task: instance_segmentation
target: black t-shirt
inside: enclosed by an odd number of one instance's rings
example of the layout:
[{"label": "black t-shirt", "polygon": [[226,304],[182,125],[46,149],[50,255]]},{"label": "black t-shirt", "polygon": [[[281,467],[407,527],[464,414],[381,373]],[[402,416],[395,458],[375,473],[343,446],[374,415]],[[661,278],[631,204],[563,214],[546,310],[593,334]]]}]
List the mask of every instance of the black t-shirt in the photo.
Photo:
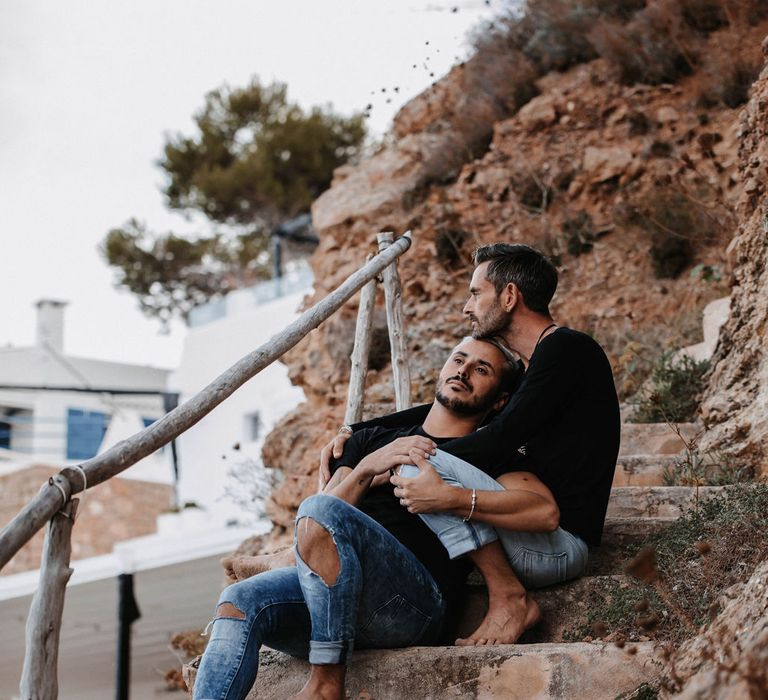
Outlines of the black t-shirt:
[{"label": "black t-shirt", "polygon": [[[470,565],[466,560],[451,561],[446,550],[438,538],[419,516],[408,512],[394,495],[394,486],[387,483],[380,486],[369,489],[357,507],[363,512],[378,522],[415,555],[430,573],[438,586],[447,604],[449,625],[453,624],[456,610]],[[426,434],[419,424],[406,427],[391,428],[373,427],[356,431],[346,443],[342,456],[331,460],[330,467],[332,473],[342,466],[354,468],[367,455],[400,437],[419,435],[429,437],[439,444],[452,438],[435,438]]]},{"label": "black t-shirt", "polygon": [[[579,536],[591,545],[599,545],[619,448],[620,432],[619,406],[610,365],[601,347],[588,335],[566,328],[558,328],[537,345],[521,383],[499,415],[475,433],[443,443],[440,448],[474,465],[495,478],[506,472],[523,470],[535,473],[552,492],[560,510],[560,523],[563,528]],[[377,425],[385,427],[422,423],[429,409],[427,404],[358,425],[354,429]]]}]

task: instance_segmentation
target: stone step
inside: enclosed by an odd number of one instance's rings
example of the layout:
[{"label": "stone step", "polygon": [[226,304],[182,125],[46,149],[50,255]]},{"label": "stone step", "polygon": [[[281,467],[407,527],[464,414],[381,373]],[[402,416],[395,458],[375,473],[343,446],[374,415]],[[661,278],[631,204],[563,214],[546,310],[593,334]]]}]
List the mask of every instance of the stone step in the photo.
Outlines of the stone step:
[{"label": "stone step", "polygon": [[[416,647],[394,650],[359,651],[353,655],[347,675],[347,697],[356,700],[473,700],[497,698],[508,700],[550,700],[568,698],[613,698],[659,676],[659,659],[652,643],[640,643],[621,649],[612,644],[596,643],[571,643],[567,644],[523,644],[482,647]],[[265,649],[260,656],[259,677],[247,700],[284,700],[299,693],[308,675],[307,662]],[[184,673],[189,682],[194,682],[194,670],[187,666]]]},{"label": "stone step", "polygon": [[611,518],[606,520],[601,545],[597,547],[590,548],[589,558],[585,574],[589,576],[618,574],[622,572],[625,564],[638,550],[647,545],[650,538],[673,523],[678,518]]},{"label": "stone step", "polygon": [[[685,443],[668,424],[664,423],[643,424],[639,423],[622,423],[621,430],[620,455],[645,454],[665,455],[678,453],[685,447]],[[681,423],[676,425],[684,439],[688,441],[694,440],[702,431],[701,427],[693,423]]]},{"label": "stone step", "polygon": [[640,517],[661,518],[676,518],[694,506],[696,502],[709,499],[723,492],[726,487],[646,486],[629,486],[612,488],[607,511],[607,518],[636,518]]},{"label": "stone step", "polygon": [[[558,585],[532,591],[532,595],[541,608],[542,616],[538,624],[524,633],[519,642],[525,644],[563,642],[563,631],[580,626],[586,621],[588,611],[587,607],[591,592],[605,589],[609,583],[615,582],[619,584],[630,581],[629,577],[623,575],[587,576]],[[479,573],[472,579],[473,583],[467,587],[464,609],[457,630],[457,637],[468,637],[479,625],[486,613],[488,600],[487,590]]]},{"label": "stone step", "polygon": [[619,455],[612,485],[616,487],[639,486],[663,486],[665,482],[665,474],[674,475],[679,469],[678,463],[681,458],[677,455],[667,455],[640,454],[636,455]]}]

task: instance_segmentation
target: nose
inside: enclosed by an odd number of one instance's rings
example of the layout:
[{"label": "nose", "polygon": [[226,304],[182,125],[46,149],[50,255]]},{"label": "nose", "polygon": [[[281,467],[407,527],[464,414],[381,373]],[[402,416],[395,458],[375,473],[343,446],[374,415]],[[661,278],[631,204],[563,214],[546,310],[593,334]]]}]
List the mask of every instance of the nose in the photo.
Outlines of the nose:
[{"label": "nose", "polygon": [[472,298],[470,297],[465,304],[462,311],[464,315],[470,315],[472,310],[471,307]]}]

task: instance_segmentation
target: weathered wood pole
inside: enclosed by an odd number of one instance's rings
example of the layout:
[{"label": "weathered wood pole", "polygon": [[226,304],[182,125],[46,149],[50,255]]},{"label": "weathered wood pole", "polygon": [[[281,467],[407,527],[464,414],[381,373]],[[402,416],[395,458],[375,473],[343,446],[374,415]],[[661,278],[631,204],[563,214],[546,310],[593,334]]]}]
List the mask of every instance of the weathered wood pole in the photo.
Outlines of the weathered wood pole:
[{"label": "weathered wood pole", "polygon": [[[391,351],[391,362],[393,371],[396,403],[397,410],[411,407],[411,384],[407,345],[405,337],[402,304],[402,288],[396,260],[383,271],[383,284],[385,296],[385,304]],[[384,251],[393,245],[394,235],[390,232],[384,232],[377,235],[380,253]]]},{"label": "weathered wood pole", "polygon": [[356,324],[354,344],[351,356],[351,368],[346,411],[344,421],[346,425],[359,422],[362,417],[364,400],[365,382],[367,375],[373,317],[377,287],[377,278],[374,278],[362,288]]},{"label": "weathered wood pole", "polygon": [[[87,476],[88,486],[94,486],[118,474],[166,444],[194,425],[242,385],[293,347],[312,330],[334,313],[361,288],[380,273],[411,246],[410,231],[406,233],[359,270],[351,275],[337,288],[264,344],[241,359],[194,396],[145,429],[80,465]],[[59,490],[51,485],[44,485],[39,492],[0,532],[0,571],[15,554],[60,508],[62,499]],[[82,477],[76,469],[66,468],[58,475],[69,484],[64,488],[73,494],[83,490]]]},{"label": "weathered wood pole", "polygon": [[34,595],[27,620],[25,638],[26,649],[20,685],[20,696],[22,700],[56,700],[58,693],[57,671],[59,642],[66,586],[73,571],[69,565],[71,553],[71,534],[78,503],[77,499],[67,502],[52,518],[46,534],[41,564],[40,583]]}]

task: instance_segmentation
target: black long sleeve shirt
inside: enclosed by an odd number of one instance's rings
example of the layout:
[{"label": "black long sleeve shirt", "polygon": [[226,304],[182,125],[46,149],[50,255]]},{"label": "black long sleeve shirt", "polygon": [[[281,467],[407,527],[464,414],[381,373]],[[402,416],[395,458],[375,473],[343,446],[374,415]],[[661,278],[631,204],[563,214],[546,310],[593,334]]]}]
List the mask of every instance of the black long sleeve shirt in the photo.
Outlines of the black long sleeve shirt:
[{"label": "black long sleeve shirt", "polygon": [[[592,545],[599,545],[619,448],[620,432],[619,406],[610,365],[601,347],[588,335],[566,328],[558,328],[537,345],[525,375],[505,408],[483,428],[469,435],[441,444],[440,448],[474,465],[495,478],[509,471],[531,471],[552,491],[560,511],[560,525]],[[373,426],[398,427],[422,423],[430,408],[428,404],[356,425],[354,429]]]}]

